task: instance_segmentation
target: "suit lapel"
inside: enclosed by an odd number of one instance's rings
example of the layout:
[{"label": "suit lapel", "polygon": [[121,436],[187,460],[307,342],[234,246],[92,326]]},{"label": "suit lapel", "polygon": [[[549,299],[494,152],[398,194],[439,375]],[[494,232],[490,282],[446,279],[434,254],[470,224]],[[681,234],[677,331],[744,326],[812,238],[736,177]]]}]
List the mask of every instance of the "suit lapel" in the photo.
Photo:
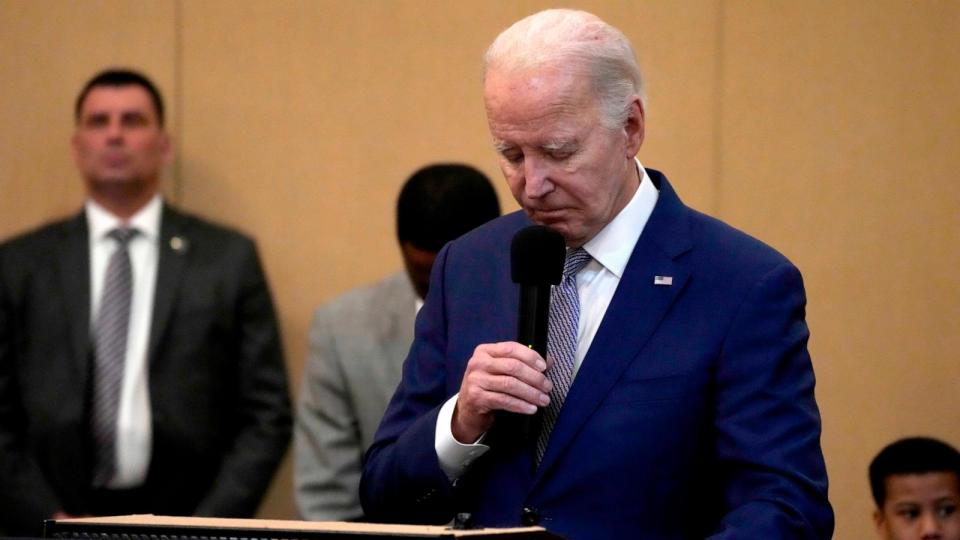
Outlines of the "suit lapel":
[{"label": "suit lapel", "polygon": [[165,331],[171,315],[175,299],[179,293],[179,288],[191,247],[190,238],[185,234],[187,227],[183,216],[164,204],[162,213],[158,251],[158,263],[152,320],[148,353],[148,361],[153,362],[161,338]]},{"label": "suit lapel", "polygon": [[[85,215],[82,211],[78,216],[66,222],[63,229],[59,248],[54,256],[58,265],[57,269],[65,305],[66,319],[70,327],[71,345],[82,377],[86,377],[88,372],[90,337],[90,274],[88,228]],[[85,385],[85,378],[81,383]]]},{"label": "suit lapel", "polygon": [[[535,486],[598,407],[624,371],[638,356],[683,289],[690,276],[690,270],[676,259],[692,247],[685,208],[662,175],[655,171],[648,170],[660,190],[658,202],[632,254],[601,324],[567,396],[535,479]],[[658,276],[671,278],[668,286]]]}]

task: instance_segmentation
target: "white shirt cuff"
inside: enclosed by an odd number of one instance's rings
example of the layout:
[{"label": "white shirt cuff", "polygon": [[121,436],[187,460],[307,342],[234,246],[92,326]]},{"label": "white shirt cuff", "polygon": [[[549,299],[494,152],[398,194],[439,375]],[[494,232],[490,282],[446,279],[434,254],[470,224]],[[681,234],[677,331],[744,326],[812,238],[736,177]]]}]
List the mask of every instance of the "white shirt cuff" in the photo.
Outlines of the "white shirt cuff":
[{"label": "white shirt cuff", "polygon": [[488,451],[490,447],[480,443],[485,435],[480,437],[474,444],[463,444],[456,440],[452,433],[452,418],[459,394],[455,394],[444,404],[439,412],[435,433],[435,448],[441,468],[452,483],[456,482],[464,473],[473,461]]}]

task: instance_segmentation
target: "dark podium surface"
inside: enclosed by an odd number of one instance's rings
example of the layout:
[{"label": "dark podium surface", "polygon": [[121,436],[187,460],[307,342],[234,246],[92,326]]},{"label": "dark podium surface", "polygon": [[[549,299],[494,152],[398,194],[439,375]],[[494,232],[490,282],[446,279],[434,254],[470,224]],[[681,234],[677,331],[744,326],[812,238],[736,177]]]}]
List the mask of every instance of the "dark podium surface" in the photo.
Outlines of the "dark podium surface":
[{"label": "dark podium surface", "polygon": [[48,539],[119,540],[320,540],[334,539],[369,540],[376,538],[437,539],[453,539],[457,538],[509,540],[558,540],[562,538],[539,527],[492,529],[456,529],[440,526],[399,525],[344,522],[318,522],[241,519],[175,517],[147,515],[49,520],[45,522],[43,537]]}]

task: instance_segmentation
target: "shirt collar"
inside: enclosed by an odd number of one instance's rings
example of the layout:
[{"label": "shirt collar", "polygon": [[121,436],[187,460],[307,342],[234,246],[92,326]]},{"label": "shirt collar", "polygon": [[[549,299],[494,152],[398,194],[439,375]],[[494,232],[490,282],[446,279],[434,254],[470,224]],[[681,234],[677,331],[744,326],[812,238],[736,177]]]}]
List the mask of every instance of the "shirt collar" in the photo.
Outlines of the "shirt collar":
[{"label": "shirt collar", "polygon": [[159,234],[162,203],[162,197],[157,193],[149,202],[128,220],[122,220],[91,199],[86,200],[85,209],[91,241],[102,241],[110,231],[118,227],[124,226],[136,228],[141,236],[150,240],[159,239]]},{"label": "shirt collar", "polygon": [[618,278],[621,278],[633,250],[656,204],[658,197],[658,191],[639,160],[635,158],[637,169],[641,179],[639,187],[628,204],[596,235],[582,247],[599,263]]}]

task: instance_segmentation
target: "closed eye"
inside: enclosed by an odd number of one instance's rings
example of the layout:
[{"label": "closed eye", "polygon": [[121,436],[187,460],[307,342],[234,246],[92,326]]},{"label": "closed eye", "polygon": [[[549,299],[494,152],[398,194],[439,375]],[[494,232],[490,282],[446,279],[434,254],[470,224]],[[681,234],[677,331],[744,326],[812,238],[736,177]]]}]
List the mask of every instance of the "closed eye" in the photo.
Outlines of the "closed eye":
[{"label": "closed eye", "polygon": [[559,142],[552,144],[548,144],[543,147],[544,154],[550,159],[554,161],[564,161],[577,153],[578,147],[575,143],[569,142]]},{"label": "closed eye", "polygon": [[521,163],[524,158],[523,152],[521,150],[514,148],[507,148],[505,149],[498,149],[499,153],[504,159],[510,163],[515,164]]}]

